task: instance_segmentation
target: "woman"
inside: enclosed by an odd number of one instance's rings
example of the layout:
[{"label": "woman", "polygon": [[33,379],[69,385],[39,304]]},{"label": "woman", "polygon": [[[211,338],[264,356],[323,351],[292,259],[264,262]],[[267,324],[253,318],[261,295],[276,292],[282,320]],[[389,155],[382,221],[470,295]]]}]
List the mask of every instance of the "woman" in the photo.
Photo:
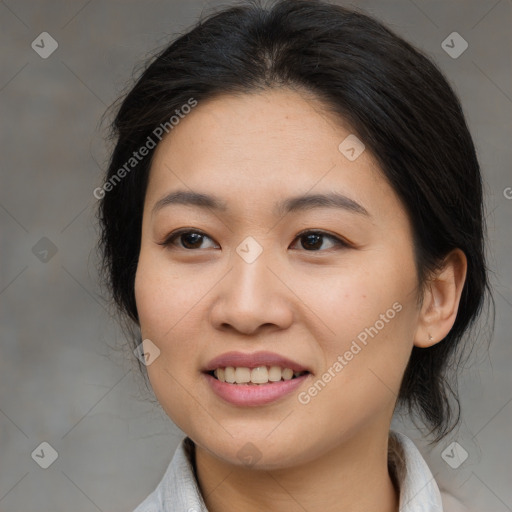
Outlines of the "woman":
[{"label": "woman", "polygon": [[281,0],[266,8],[254,2],[220,10],[177,39],[155,58],[122,101],[113,124],[115,144],[105,183],[98,191],[105,276],[120,311],[140,330],[136,352],[144,363],[154,394],[172,421],[186,433],[158,487],[135,511],[358,511],[403,512],[444,510],[439,489],[419,451],[407,437],[389,429],[397,405],[418,413],[437,442],[459,421],[451,408],[446,370],[480,311],[488,288],[484,255],[481,176],[475,150],[458,99],[438,69],[417,50],[370,17],[329,3],[306,0]]}]

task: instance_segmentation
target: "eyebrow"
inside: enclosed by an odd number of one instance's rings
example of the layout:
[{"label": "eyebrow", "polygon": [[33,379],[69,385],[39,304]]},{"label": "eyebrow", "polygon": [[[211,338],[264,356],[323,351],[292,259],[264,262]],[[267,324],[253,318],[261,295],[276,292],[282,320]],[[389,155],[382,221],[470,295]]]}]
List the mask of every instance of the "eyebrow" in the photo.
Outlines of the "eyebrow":
[{"label": "eyebrow", "polygon": [[[274,215],[279,216],[283,216],[290,212],[303,211],[318,208],[336,208],[341,209],[368,217],[371,217],[368,211],[360,204],[354,200],[342,194],[335,192],[320,194],[301,195],[288,198],[276,204],[273,210]],[[226,212],[228,209],[227,203],[214,196],[206,194],[181,190],[177,190],[166,195],[157,201],[152,210],[153,215],[163,208],[172,205],[183,205],[199,207],[205,209],[209,209],[220,212]]]}]

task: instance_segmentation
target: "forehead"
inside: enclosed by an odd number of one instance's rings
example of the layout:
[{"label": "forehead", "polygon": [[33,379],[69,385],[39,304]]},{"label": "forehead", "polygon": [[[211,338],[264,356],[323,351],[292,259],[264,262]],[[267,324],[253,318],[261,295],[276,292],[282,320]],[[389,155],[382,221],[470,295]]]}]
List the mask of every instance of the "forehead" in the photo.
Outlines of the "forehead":
[{"label": "forehead", "polygon": [[[384,209],[402,208],[395,195],[369,151],[365,150],[353,161],[344,152],[346,139],[353,144],[357,140],[348,125],[327,110],[323,104],[312,96],[287,89],[278,89],[263,92],[239,95],[225,95],[200,103],[175,126],[156,148],[151,168],[146,200],[153,207],[165,194],[177,189],[200,193],[207,191],[232,203],[238,202],[243,206],[252,200],[261,202],[265,198],[274,203],[274,199],[316,192],[334,192],[342,194],[361,204],[381,202]],[[363,146],[355,148],[358,152]]]},{"label": "forehead", "polygon": [[[248,94],[224,95],[200,102],[190,113],[183,117],[158,146],[156,152],[161,154],[173,144],[175,150],[182,143],[192,144],[182,149],[195,152],[194,157],[197,161],[203,156],[207,157],[206,150],[209,154],[223,152],[232,159],[238,157],[243,160],[251,157],[260,160],[269,159],[276,156],[274,152],[277,148],[283,153],[281,160],[298,160],[328,148],[331,142],[330,138],[339,139],[343,134],[350,135],[350,129],[343,120],[330,113],[326,107],[310,93],[305,93],[284,88],[267,90]],[[320,139],[324,139],[324,143],[320,145]]]}]

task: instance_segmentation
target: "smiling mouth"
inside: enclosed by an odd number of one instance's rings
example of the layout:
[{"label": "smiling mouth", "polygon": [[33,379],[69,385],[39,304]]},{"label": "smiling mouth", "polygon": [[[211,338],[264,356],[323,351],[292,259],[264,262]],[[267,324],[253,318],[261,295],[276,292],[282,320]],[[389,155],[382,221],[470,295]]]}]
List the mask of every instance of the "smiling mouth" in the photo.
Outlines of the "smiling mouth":
[{"label": "smiling mouth", "polygon": [[295,372],[289,368],[284,368],[277,366],[260,366],[255,368],[241,367],[223,367],[207,372],[210,375],[219,381],[231,384],[259,385],[270,384],[277,382],[291,380],[309,373],[308,371]]}]

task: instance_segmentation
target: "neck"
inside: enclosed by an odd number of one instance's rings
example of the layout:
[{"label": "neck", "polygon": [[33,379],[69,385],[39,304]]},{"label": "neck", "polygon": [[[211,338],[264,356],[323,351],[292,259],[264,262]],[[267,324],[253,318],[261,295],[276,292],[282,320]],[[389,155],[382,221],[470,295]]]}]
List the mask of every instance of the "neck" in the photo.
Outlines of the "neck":
[{"label": "neck", "polygon": [[275,512],[283,510],[317,512],[360,512],[377,509],[382,512],[398,512],[399,497],[388,471],[388,431],[380,436],[368,431],[359,433],[313,460],[287,468],[268,470],[258,469],[226,463],[196,445],[195,458],[198,482],[209,512],[258,512],[262,511]]}]

